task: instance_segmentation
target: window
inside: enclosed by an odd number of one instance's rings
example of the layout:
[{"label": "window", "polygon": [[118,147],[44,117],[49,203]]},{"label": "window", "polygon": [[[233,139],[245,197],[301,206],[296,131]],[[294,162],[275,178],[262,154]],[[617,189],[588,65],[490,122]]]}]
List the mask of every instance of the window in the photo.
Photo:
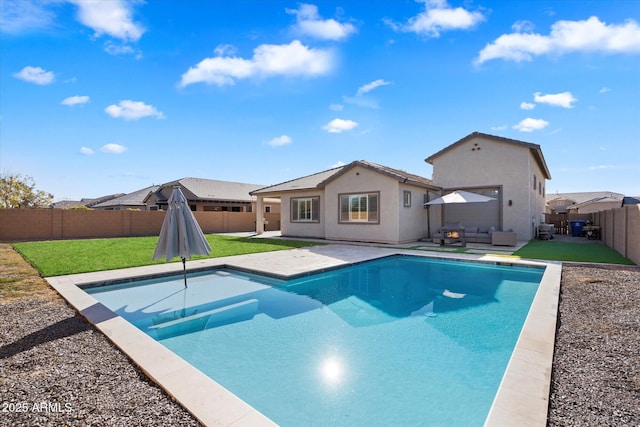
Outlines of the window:
[{"label": "window", "polygon": [[291,198],[291,222],[319,222],[319,197],[312,197],[308,198]]},{"label": "window", "polygon": [[537,185],[537,178],[535,174],[533,176],[533,189],[535,192]]},{"label": "window", "polygon": [[412,192],[404,190],[406,191],[403,191],[403,206],[406,207],[411,207],[411,193]]},{"label": "window", "polygon": [[361,222],[376,223],[379,221],[378,210],[378,193],[368,193],[364,194],[344,194],[339,196],[340,200],[340,222]]},{"label": "window", "polygon": [[542,186],[540,181],[538,184],[538,193],[541,194],[542,194]]},{"label": "window", "polygon": [[265,206],[265,213],[270,213],[271,211],[271,206]]}]

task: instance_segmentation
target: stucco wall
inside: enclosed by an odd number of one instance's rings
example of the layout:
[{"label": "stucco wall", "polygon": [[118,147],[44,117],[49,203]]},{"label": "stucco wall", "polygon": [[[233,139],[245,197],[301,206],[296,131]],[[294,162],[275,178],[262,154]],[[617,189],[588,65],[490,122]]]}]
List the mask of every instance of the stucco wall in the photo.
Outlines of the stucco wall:
[{"label": "stucco wall", "polygon": [[[542,171],[536,162],[528,147],[506,142],[498,141],[478,136],[443,153],[433,161],[433,178],[435,183],[444,188],[494,186],[502,188],[502,229],[512,228],[517,233],[519,241],[533,239],[535,227],[540,223],[540,215],[545,210],[544,193],[546,185]],[[533,177],[535,173],[536,179],[536,190],[533,189]],[[541,191],[538,191],[538,183],[542,178]]]},{"label": "stucco wall", "polygon": [[[327,239],[336,240],[349,240],[394,243],[399,241],[399,210],[398,181],[385,175],[363,167],[358,166],[351,169],[325,186],[326,203],[324,212],[326,220],[325,235]],[[356,224],[339,223],[339,194],[372,193],[379,192],[378,204],[379,208],[379,224],[371,223]]]},{"label": "stucco wall", "polygon": [[[426,193],[426,189],[419,187],[404,184],[400,184],[398,196],[399,204],[398,206],[400,222],[399,237],[398,241],[403,242],[415,241],[428,236],[427,227],[427,213],[424,207],[424,196]],[[408,190],[411,194],[411,207],[404,207],[404,192]]]},{"label": "stucco wall", "polygon": [[[324,238],[325,220],[325,206],[326,202],[323,190],[306,190],[298,192],[290,192],[282,195],[281,200],[281,210],[280,214],[281,222],[281,235],[295,237]],[[319,222],[291,222],[291,199],[299,197],[319,197],[319,207],[320,213],[319,218]]]}]

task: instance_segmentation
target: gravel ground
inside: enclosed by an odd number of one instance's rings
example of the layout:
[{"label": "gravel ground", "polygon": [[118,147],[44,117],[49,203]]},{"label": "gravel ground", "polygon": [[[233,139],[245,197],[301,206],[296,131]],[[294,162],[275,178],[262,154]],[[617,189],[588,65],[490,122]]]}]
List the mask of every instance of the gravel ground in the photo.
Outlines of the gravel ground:
[{"label": "gravel ground", "polygon": [[582,266],[571,266],[564,264],[562,273],[560,306],[553,367],[548,426],[640,426],[640,268],[609,268]]},{"label": "gravel ground", "polygon": [[[37,293],[0,295],[0,426],[78,425],[137,425],[198,425],[194,418],[154,384],[101,334],[90,325],[49,288],[40,284]],[[560,310],[550,398],[548,426],[640,426],[640,269],[564,265],[562,277]],[[31,279],[29,286],[36,286]]]}]

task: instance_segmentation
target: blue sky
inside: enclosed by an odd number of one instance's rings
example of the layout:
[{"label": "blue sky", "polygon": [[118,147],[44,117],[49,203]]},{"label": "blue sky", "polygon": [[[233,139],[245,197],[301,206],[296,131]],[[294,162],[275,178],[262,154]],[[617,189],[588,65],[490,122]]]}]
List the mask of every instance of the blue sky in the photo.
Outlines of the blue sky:
[{"label": "blue sky", "polygon": [[38,189],[53,193],[55,201],[133,191],[186,176],[270,185],[358,160],[368,160],[431,178],[432,168],[423,159],[474,131],[540,144],[552,176],[546,192],[610,191],[640,196],[640,1],[490,1],[396,0],[296,2],[286,1],[3,0],[0,28],[0,171],[32,176]]}]

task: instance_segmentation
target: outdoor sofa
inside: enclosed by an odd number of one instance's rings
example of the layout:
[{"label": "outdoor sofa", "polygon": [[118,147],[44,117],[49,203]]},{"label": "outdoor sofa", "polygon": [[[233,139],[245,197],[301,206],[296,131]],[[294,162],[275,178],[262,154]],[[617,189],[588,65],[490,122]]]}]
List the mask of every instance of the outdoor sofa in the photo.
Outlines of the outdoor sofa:
[{"label": "outdoor sofa", "polygon": [[[482,243],[496,245],[515,246],[517,243],[517,234],[510,229],[505,231],[500,231],[495,228],[496,227],[481,226],[477,227],[464,227],[464,237],[467,243]],[[438,228],[438,231],[433,235],[434,241],[442,239],[442,230]]]}]

